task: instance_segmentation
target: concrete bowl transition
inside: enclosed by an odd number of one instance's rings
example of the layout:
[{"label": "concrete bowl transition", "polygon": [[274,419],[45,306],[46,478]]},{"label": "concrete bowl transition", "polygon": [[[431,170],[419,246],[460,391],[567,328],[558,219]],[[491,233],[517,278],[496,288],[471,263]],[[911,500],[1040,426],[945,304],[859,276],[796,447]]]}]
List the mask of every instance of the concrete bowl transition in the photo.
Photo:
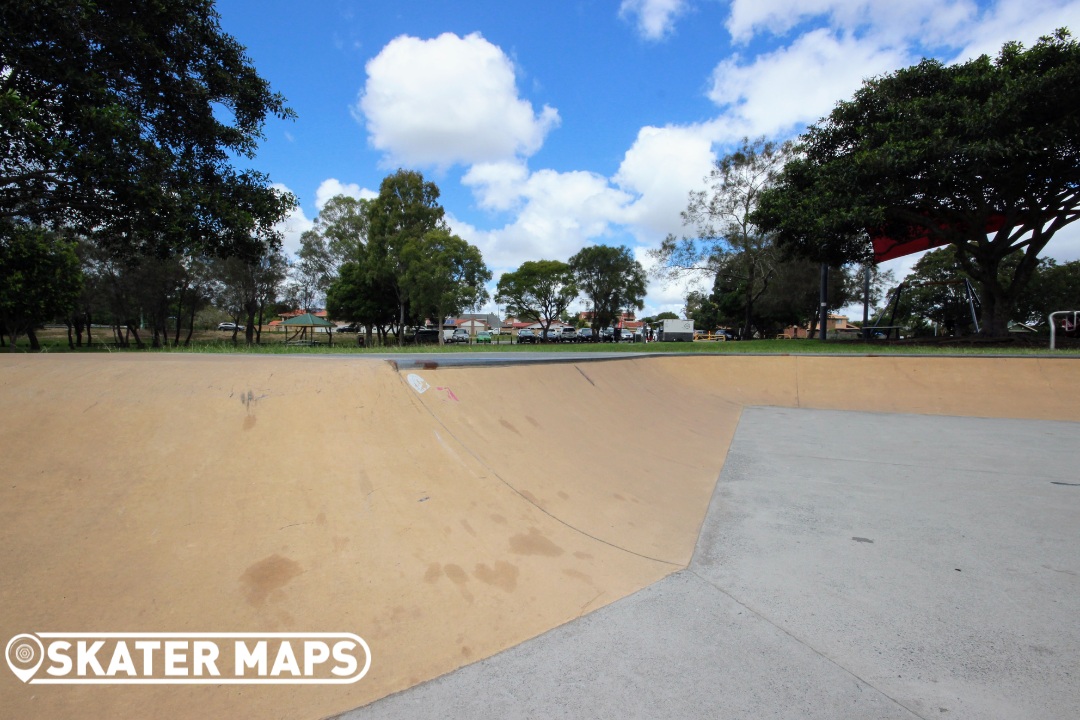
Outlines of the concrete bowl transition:
[{"label": "concrete bowl transition", "polygon": [[[925,430],[940,442],[924,452],[882,437],[879,451],[858,460],[872,477],[876,463],[951,453],[946,430],[920,418],[981,418],[1052,423],[1064,454],[1078,448],[1080,363],[1072,359],[767,356],[669,356],[461,367],[349,357],[150,355],[0,357],[0,441],[4,450],[0,512],[0,641],[25,632],[352,632],[371,646],[371,669],[360,682],[342,685],[33,685],[0,671],[0,716],[16,718],[92,717],[321,718],[349,711],[396,714],[376,701],[474,665],[629,598],[711,556],[729,574],[748,561],[746,574],[706,578],[770,623],[897,703],[911,717],[943,716],[923,685],[891,684],[894,660],[879,660],[874,682],[854,668],[881,638],[802,632],[798,628],[799,561],[776,542],[786,530],[761,531],[755,548],[773,538],[767,557],[733,556],[735,522],[755,503],[721,473],[747,471],[724,463],[746,409],[766,425],[753,455],[775,461],[767,473],[795,483],[776,497],[799,492],[800,462],[814,462],[817,438],[835,437],[845,417],[906,417],[908,438]],[[1053,561],[1050,613],[1060,613],[1055,663],[1071,665],[1071,681],[1032,678],[1061,704],[1033,692],[1030,717],[1056,717],[1057,707],[1078,706],[1079,545],[1072,544],[1070,565]],[[937,662],[933,681],[949,684],[959,716],[990,717],[1008,701],[979,705],[980,694],[1008,691],[994,675],[961,683],[963,658]],[[881,577],[893,600],[919,586],[918,560],[902,560],[911,581],[884,557],[876,570],[855,568],[866,583]],[[1078,540],[1080,490],[1056,475],[1054,504],[1065,511],[1064,540]],[[784,516],[783,526],[819,527],[818,510]],[[490,717],[550,715],[512,701]],[[979,426],[970,430],[964,444],[1009,443]],[[809,432],[782,430],[782,419],[803,411]],[[896,502],[928,492],[914,477]],[[1043,472],[1035,455],[1009,476]],[[776,700],[745,698],[744,717]],[[829,533],[816,531],[790,543],[827,543]],[[812,717],[777,705],[770,717]],[[474,696],[505,694],[482,684],[467,691]],[[761,584],[775,575],[789,581],[766,592]],[[567,711],[567,716],[607,716],[607,711]],[[989,514],[972,521],[994,527],[1000,518]],[[454,717],[445,707],[431,707],[429,716]],[[845,717],[842,703],[821,716]],[[874,541],[853,536],[860,553]],[[1009,624],[988,612],[985,623]],[[909,622],[935,612],[924,607]]]}]

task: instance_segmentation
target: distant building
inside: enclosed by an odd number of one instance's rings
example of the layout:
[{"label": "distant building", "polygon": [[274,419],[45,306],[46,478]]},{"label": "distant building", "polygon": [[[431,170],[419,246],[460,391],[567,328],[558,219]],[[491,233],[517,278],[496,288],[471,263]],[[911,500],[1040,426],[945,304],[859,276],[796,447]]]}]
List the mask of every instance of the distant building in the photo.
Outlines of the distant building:
[{"label": "distant building", "polygon": [[[827,332],[852,333],[857,333],[861,331],[860,327],[851,324],[847,316],[836,314],[828,314],[826,328]],[[793,326],[786,327],[777,337],[777,339],[804,339],[809,337],[809,325],[805,326]]]}]

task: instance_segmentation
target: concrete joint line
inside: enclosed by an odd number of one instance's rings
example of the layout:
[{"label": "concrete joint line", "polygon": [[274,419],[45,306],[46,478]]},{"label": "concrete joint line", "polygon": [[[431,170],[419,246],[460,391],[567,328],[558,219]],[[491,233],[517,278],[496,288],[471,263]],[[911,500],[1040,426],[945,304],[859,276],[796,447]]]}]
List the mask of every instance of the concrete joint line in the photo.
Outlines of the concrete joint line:
[{"label": "concrete joint line", "polygon": [[866,680],[850,669],[839,663],[790,631],[756,609],[750,606],[723,588],[697,573],[692,567],[688,567],[685,571],[727,597],[747,611],[778,630],[816,655],[882,696],[920,720],[931,720],[925,716],[921,715],[896,698]]},{"label": "concrete joint line", "polygon": [[[419,403],[439,426],[443,427],[446,432],[460,448],[486,469],[499,481],[529,504],[555,521],[576,532],[595,541],[629,554],[648,560],[668,565],[681,570],[685,568],[684,564],[642,554],[595,536],[569,523],[532,501],[505,479],[473,451],[474,450],[459,439],[449,427],[438,418],[423,400],[419,399]],[[399,372],[398,378],[403,384],[409,385]]]}]

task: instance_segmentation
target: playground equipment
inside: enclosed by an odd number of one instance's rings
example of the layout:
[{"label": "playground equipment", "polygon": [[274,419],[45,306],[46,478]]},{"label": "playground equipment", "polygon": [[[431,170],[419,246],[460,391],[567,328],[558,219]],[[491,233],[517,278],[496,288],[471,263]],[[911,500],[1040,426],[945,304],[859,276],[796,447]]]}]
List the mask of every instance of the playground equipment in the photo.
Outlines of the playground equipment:
[{"label": "playground equipment", "polygon": [[978,319],[978,314],[981,307],[981,301],[972,284],[966,277],[960,280],[946,281],[931,281],[916,283],[900,283],[893,292],[891,303],[891,308],[888,325],[883,326],[879,324],[885,312],[880,313],[872,326],[867,333],[868,337],[876,335],[879,330],[886,330],[885,338],[888,339],[894,329],[899,337],[899,327],[894,324],[896,311],[904,289],[933,286],[945,286],[962,285],[972,322],[977,333],[981,330]]},{"label": "playground equipment", "polygon": [[1078,326],[1078,320],[1080,320],[1080,310],[1069,310],[1067,311],[1056,311],[1051,313],[1048,317],[1050,329],[1050,349],[1054,351],[1056,342],[1056,331],[1055,316],[1071,316],[1071,320],[1067,317],[1062,323],[1062,330],[1067,336],[1074,337],[1080,332],[1080,326]]}]

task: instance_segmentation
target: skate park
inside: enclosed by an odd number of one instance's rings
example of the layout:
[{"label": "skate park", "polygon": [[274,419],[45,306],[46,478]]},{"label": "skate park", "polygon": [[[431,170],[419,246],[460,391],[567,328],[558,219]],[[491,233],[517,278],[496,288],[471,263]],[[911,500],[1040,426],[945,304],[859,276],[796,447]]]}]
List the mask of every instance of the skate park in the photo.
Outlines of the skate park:
[{"label": "skate park", "polygon": [[742,356],[583,358],[476,365],[456,359],[176,355],[6,357],[0,360],[6,474],[0,495],[3,541],[2,636],[48,631],[219,632],[348,631],[363,637],[371,649],[370,671],[357,683],[331,686],[33,686],[5,672],[0,691],[10,717],[170,717],[884,717],[1068,717],[1080,700],[1074,675],[1080,658],[1080,484],[1075,464],[1079,366],[1074,358]]}]

